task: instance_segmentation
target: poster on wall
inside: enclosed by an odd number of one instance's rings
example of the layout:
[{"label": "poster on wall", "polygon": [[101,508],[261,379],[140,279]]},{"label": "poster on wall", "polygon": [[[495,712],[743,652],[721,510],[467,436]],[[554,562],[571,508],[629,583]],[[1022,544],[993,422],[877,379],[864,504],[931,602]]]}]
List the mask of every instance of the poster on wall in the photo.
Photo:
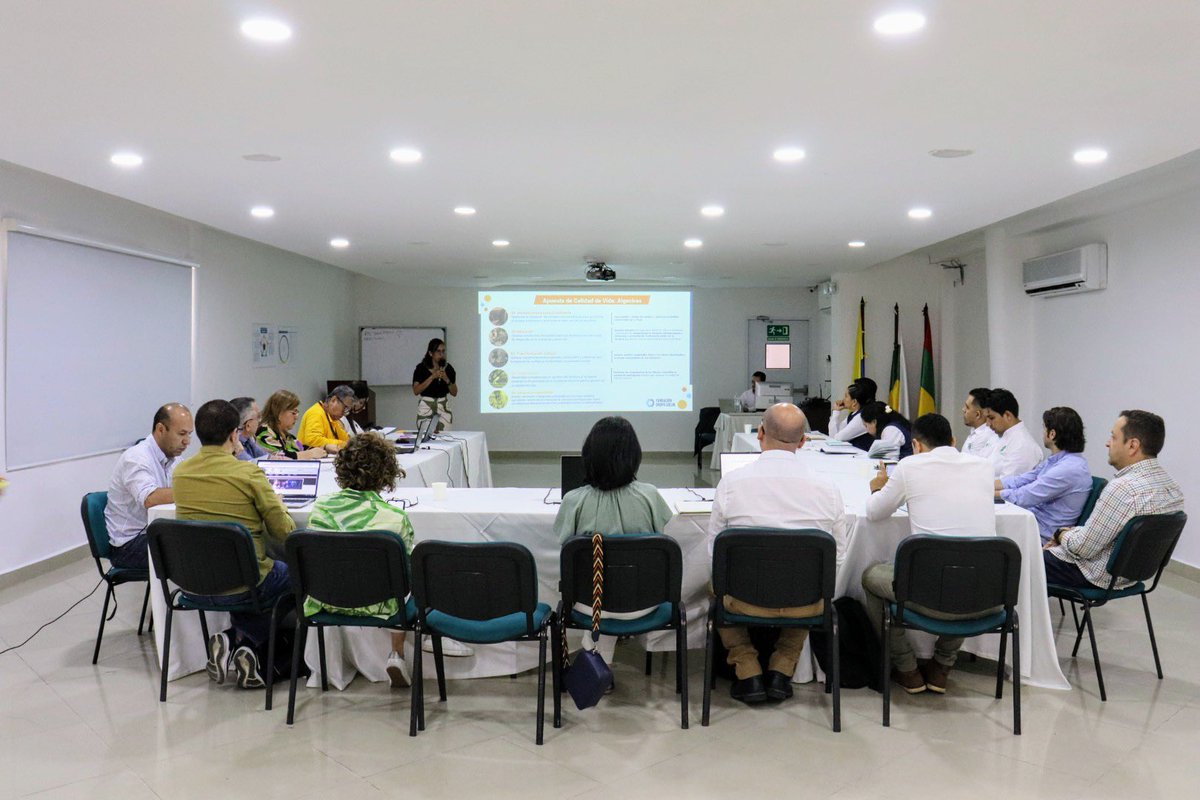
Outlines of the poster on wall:
[{"label": "poster on wall", "polygon": [[254,324],[252,335],[252,365],[256,368],[287,366],[296,360],[297,329],[293,326],[278,326],[266,324]]}]

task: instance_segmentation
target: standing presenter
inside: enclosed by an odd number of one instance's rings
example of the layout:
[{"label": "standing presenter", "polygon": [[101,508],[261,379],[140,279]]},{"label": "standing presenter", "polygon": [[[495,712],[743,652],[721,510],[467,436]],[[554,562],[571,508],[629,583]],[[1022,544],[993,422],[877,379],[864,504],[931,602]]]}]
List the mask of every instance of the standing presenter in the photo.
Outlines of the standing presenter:
[{"label": "standing presenter", "polygon": [[413,376],[413,393],[418,397],[417,416],[418,421],[429,418],[436,413],[440,414],[440,420],[436,432],[440,432],[449,426],[453,419],[449,401],[458,394],[455,368],[447,362],[445,342],[437,337],[429,341],[426,355],[416,367]]}]

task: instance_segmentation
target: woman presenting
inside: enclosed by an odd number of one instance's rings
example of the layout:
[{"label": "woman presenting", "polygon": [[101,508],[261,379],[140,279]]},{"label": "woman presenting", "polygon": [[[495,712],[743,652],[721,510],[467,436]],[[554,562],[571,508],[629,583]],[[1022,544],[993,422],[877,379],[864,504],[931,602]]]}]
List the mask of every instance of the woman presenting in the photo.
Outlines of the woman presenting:
[{"label": "woman presenting", "polygon": [[440,414],[440,420],[436,432],[440,432],[452,422],[452,412],[449,406],[449,398],[458,394],[455,369],[446,360],[446,351],[445,342],[438,338],[430,339],[425,357],[415,368],[413,378],[413,392],[418,398],[417,421],[429,418],[435,413]]}]

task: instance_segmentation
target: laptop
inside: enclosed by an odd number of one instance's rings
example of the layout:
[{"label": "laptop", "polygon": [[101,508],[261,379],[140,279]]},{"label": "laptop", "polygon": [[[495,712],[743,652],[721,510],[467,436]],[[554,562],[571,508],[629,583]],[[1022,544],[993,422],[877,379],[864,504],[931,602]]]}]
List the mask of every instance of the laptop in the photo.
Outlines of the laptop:
[{"label": "laptop", "polygon": [[418,421],[416,441],[418,446],[431,440],[435,437],[440,420],[440,413],[434,412],[431,417]]},{"label": "laptop", "polygon": [[723,477],[757,460],[761,454],[757,452],[725,452],[720,454],[720,469]]},{"label": "laptop", "polygon": [[574,489],[586,484],[586,479],[582,455],[562,455],[560,459],[560,488],[553,488],[548,492],[544,501],[549,504],[560,504],[563,496]]},{"label": "laptop", "polygon": [[296,461],[262,460],[257,463],[266,475],[268,480],[285,505],[289,507],[296,507],[306,505],[316,499],[321,465],[321,461]]}]

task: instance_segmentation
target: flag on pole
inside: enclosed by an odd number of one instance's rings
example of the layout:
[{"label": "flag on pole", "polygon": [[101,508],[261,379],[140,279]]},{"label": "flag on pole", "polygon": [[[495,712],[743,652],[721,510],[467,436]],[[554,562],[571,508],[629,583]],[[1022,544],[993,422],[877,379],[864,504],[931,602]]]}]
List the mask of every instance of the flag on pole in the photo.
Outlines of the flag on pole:
[{"label": "flag on pole", "polygon": [[924,338],[921,369],[918,408],[918,416],[937,411],[931,329],[928,311],[928,304],[923,307],[924,325]]},{"label": "flag on pole", "polygon": [[865,370],[866,356],[864,346],[865,302],[865,298],[860,297],[860,309],[857,332],[853,379],[856,380],[865,376]]},{"label": "flag on pole", "polygon": [[902,342],[899,336],[899,317],[898,304],[894,305],[894,337],[888,405],[895,411],[906,416],[910,405],[905,356]]}]

